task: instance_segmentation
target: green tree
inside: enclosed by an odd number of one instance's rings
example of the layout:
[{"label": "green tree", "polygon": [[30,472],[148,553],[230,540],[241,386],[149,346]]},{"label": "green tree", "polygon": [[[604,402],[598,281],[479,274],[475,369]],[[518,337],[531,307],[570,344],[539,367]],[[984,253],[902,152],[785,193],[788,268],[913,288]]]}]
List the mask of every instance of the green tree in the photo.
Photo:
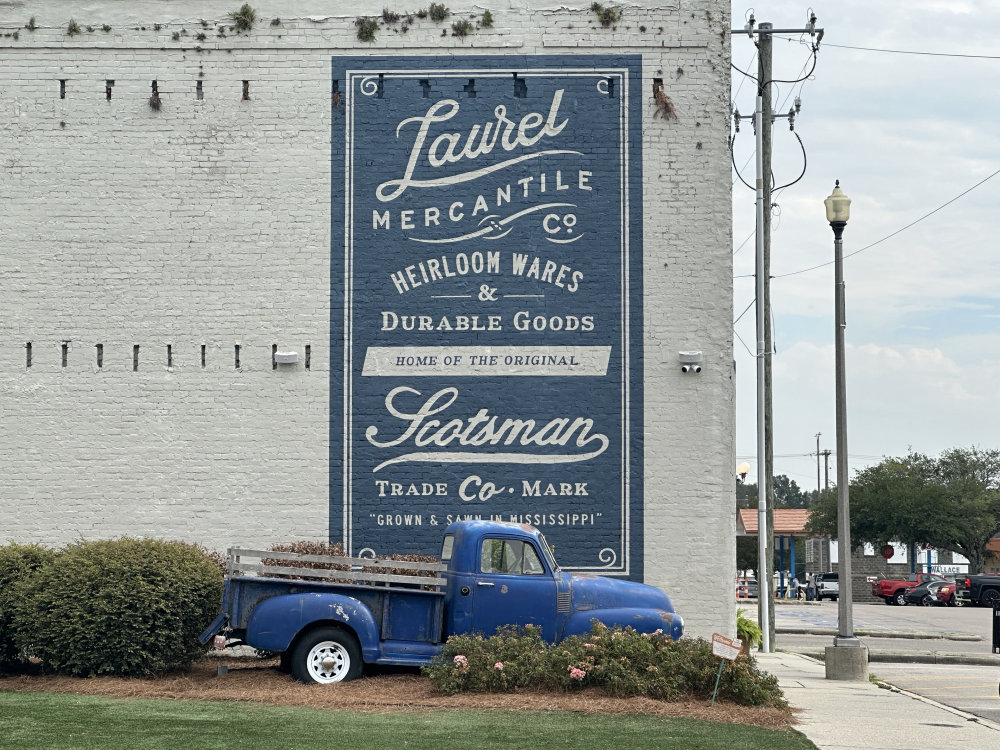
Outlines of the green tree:
[{"label": "green tree", "polygon": [[[774,507],[789,508],[803,508],[808,507],[808,498],[798,486],[796,482],[784,474],[773,477]],[[744,508],[750,507],[754,508],[758,507],[758,496],[757,483],[749,483],[741,484],[736,485],[737,506]]]},{"label": "green tree", "polygon": [[773,480],[774,486],[775,507],[790,508],[807,508],[806,497],[801,490],[795,481],[786,475],[781,474],[775,476]]},{"label": "green tree", "polygon": [[[974,448],[967,449],[956,448],[945,452],[936,460],[915,452],[901,458],[888,458],[859,472],[850,485],[851,542],[856,548],[867,542],[877,546],[893,540],[920,545],[928,544],[938,549],[955,552],[969,559],[970,572],[976,573],[982,570],[987,553],[985,548],[988,541],[1000,531],[1000,451]],[[837,536],[837,498],[834,492],[812,504],[808,532]]]}]

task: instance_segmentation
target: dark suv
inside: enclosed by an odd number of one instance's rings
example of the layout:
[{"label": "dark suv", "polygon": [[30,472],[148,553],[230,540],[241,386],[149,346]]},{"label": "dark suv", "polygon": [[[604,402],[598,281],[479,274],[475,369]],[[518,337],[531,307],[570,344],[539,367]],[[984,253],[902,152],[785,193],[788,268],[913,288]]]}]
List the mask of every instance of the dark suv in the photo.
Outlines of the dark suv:
[{"label": "dark suv", "polygon": [[836,601],[839,596],[839,584],[838,573],[834,572],[816,574],[816,597],[818,601],[828,598]]}]

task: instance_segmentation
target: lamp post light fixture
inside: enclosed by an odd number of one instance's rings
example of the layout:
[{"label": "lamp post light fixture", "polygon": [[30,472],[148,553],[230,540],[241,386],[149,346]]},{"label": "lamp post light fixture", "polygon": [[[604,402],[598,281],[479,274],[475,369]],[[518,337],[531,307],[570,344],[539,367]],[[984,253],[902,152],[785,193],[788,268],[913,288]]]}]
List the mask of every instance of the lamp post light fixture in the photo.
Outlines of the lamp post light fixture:
[{"label": "lamp post light fixture", "polygon": [[838,180],[832,194],[825,199],[826,217],[834,233],[835,267],[835,353],[836,429],[838,560],[839,593],[838,598],[838,633],[834,640],[834,646],[825,648],[826,679],[867,680],[868,651],[854,634],[853,618],[849,486],[847,448],[845,353],[845,307],[842,236],[850,216],[851,199],[842,192]]},{"label": "lamp post light fixture", "polygon": [[745,484],[747,475],[750,471],[750,467],[749,463],[744,461],[737,465],[736,470],[737,476],[738,474],[738,479],[741,484]]}]

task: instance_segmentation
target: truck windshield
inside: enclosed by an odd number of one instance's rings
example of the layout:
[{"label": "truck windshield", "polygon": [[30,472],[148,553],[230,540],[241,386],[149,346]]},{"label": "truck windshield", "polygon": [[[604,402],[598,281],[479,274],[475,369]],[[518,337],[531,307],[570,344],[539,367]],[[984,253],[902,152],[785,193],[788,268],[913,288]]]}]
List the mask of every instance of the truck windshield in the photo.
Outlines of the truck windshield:
[{"label": "truck windshield", "polygon": [[558,563],[556,561],[553,553],[549,545],[543,535],[539,533],[538,538],[541,544],[543,554],[548,562],[551,569],[555,571],[559,569]]}]

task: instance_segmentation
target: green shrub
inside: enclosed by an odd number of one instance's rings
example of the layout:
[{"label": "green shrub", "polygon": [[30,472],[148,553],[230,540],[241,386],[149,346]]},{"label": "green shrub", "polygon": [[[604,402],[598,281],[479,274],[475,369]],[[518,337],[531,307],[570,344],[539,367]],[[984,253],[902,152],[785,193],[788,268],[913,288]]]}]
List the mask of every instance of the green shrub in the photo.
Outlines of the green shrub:
[{"label": "green shrub", "polygon": [[[615,697],[644,696],[668,701],[695,698],[707,700],[712,694],[720,660],[712,654],[711,644],[701,639],[682,639],[674,643],[666,634],[640,634],[629,628],[608,628],[595,621],[588,636],[574,636],[552,646],[543,641],[537,628],[502,629],[493,637],[463,635],[450,638],[439,655],[424,671],[438,690],[451,694],[466,691],[500,692],[531,688],[569,691],[594,686]],[[786,708],[787,704],[773,676],[760,672],[751,656],[740,656],[736,661],[724,663],[718,696],[744,705]]]},{"label": "green shrub", "polygon": [[0,548],[0,673],[8,666],[17,661],[19,651],[15,644],[12,626],[12,606],[23,598],[21,587],[26,585],[30,586],[30,579],[36,571],[55,557],[56,553],[38,545],[28,545],[10,544]]},{"label": "green shrub", "polygon": [[442,651],[424,671],[438,689],[448,694],[463,692],[505,692],[545,684],[549,665],[549,645],[541,637],[539,628],[529,626],[523,629],[509,627],[499,628],[497,634],[487,639],[480,635],[457,635],[449,638]]},{"label": "green shrub", "polygon": [[756,648],[762,643],[763,632],[757,623],[744,616],[745,609],[739,608],[737,612],[736,624],[737,636],[744,644],[749,644],[747,648]]},{"label": "green shrub", "polygon": [[223,576],[216,562],[203,549],[187,543],[145,539],[124,538],[116,540],[83,542],[72,545],[38,570],[20,602],[14,608],[15,645],[40,659],[44,668],[64,674],[82,676],[106,674],[125,676],[157,675],[187,665],[206,652],[196,638],[220,609]]}]

